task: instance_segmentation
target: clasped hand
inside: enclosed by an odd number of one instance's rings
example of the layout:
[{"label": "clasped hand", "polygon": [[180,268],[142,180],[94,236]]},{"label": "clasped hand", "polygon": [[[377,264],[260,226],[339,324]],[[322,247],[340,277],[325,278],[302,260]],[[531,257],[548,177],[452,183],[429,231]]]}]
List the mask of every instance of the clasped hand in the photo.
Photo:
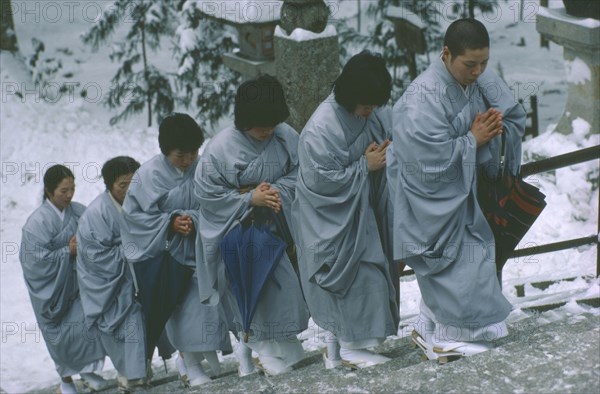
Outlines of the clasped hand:
[{"label": "clasped hand", "polygon": [[367,148],[364,153],[367,159],[367,164],[369,172],[378,170],[382,168],[386,165],[386,154],[387,148],[391,142],[390,140],[386,140],[380,145],[374,142],[370,144]]},{"label": "clasped hand", "polygon": [[484,113],[478,113],[474,119],[471,127],[471,131],[477,142],[477,147],[480,147],[503,132],[502,123],[502,113],[494,108],[490,108]]},{"label": "clasped hand", "polygon": [[194,229],[194,225],[192,219],[189,215],[181,215],[173,218],[171,224],[171,230],[174,232],[179,233],[185,236],[189,235]]},{"label": "clasped hand", "polygon": [[262,207],[266,207],[270,208],[277,213],[281,210],[282,202],[278,189],[272,188],[270,184],[266,182],[263,182],[256,186],[256,187],[252,193],[251,204],[253,206]]},{"label": "clasped hand", "polygon": [[69,246],[69,251],[71,256],[77,256],[77,240],[75,235],[70,238],[68,246]]}]

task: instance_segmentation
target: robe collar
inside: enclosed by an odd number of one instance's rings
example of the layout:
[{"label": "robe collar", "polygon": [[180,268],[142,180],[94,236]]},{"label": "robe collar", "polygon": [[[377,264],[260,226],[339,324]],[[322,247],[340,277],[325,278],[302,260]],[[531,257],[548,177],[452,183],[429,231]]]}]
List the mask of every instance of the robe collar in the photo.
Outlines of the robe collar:
[{"label": "robe collar", "polygon": [[[333,92],[327,100],[330,101],[336,115],[341,125],[348,144],[351,145],[363,131],[367,123],[368,118],[359,117],[350,112],[335,101]],[[370,116],[374,116],[372,113]]]},{"label": "robe collar", "polygon": [[60,218],[61,222],[64,221],[65,214],[66,208],[62,211],[61,211],[48,199],[46,199],[47,202],[52,209],[58,216]]},{"label": "robe collar", "polygon": [[190,172],[194,171],[195,173],[195,164],[199,161],[200,157],[201,156],[198,156],[193,164],[185,171],[182,170],[176,167],[170,163],[166,155],[162,154],[161,153],[163,164],[173,175],[174,175],[175,179],[179,179],[183,177]]},{"label": "robe collar", "polygon": [[106,192],[108,195],[110,199],[119,213],[121,214],[123,211],[122,205],[116,200],[110,192],[110,191],[107,190]]}]

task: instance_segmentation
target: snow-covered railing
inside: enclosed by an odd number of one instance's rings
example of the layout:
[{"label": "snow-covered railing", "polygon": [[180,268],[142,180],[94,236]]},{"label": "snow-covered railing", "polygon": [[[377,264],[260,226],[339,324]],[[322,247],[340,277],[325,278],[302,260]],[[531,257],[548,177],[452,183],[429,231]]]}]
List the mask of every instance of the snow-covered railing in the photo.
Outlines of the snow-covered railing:
[{"label": "snow-covered railing", "polygon": [[[600,159],[600,145],[591,147],[561,155],[526,164],[521,167],[521,175],[524,177],[542,172],[549,171],[581,163]],[[598,232],[589,236],[553,243],[537,246],[515,250],[511,257],[514,258],[557,251],[568,249],[595,243],[597,247],[597,258],[596,277],[600,276],[600,245],[599,241],[600,229],[600,200],[599,198],[598,223]]]},{"label": "snow-covered railing", "polygon": [[596,145],[591,147],[576,151],[529,163],[522,165],[520,173],[522,177],[553,170],[589,161],[600,158],[600,145]]}]

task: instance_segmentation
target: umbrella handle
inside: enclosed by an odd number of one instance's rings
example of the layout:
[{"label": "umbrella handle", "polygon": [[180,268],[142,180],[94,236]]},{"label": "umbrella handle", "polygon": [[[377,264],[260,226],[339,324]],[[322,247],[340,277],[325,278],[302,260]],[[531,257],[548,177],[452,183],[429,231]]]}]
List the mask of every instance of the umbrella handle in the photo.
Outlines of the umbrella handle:
[{"label": "umbrella handle", "polygon": [[132,279],[135,291],[135,296],[136,300],[138,298],[139,290],[139,286],[137,280],[137,278],[134,267],[133,268],[133,263],[129,262],[126,262],[126,263],[129,267],[130,271],[132,275]]},{"label": "umbrella handle", "polygon": [[244,344],[245,343],[247,343],[249,338],[249,336],[248,332],[244,332],[243,337]]}]

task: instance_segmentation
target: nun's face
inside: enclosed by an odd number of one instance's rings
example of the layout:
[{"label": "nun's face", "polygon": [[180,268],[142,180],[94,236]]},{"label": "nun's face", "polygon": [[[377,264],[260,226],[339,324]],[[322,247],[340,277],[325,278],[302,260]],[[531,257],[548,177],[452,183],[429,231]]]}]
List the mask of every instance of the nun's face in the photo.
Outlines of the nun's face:
[{"label": "nun's face", "polygon": [[247,133],[253,138],[260,141],[264,141],[270,138],[274,131],[275,127],[276,126],[272,126],[270,127],[254,127],[248,130]]},{"label": "nun's face", "polygon": [[47,196],[51,203],[61,211],[68,207],[74,195],[75,187],[74,178],[68,177],[63,179],[53,191],[46,190]]},{"label": "nun's face", "polygon": [[122,175],[117,178],[111,187],[110,192],[113,197],[118,203],[122,205],[127,191],[130,184],[132,180],[134,173],[130,173],[128,174]]},{"label": "nun's face", "polygon": [[377,107],[376,105],[369,105],[357,104],[354,113],[354,115],[365,118],[368,118],[370,115]]},{"label": "nun's face", "polygon": [[442,53],[442,58],[448,71],[453,77],[463,88],[475,82],[480,75],[485,71],[489,60],[489,48],[487,47],[479,49],[466,49],[463,54],[456,56],[452,56],[447,46],[445,46]]},{"label": "nun's face", "polygon": [[194,162],[197,159],[199,150],[189,152],[185,152],[178,149],[170,151],[168,155],[166,156],[170,164],[179,169],[185,172]]}]

